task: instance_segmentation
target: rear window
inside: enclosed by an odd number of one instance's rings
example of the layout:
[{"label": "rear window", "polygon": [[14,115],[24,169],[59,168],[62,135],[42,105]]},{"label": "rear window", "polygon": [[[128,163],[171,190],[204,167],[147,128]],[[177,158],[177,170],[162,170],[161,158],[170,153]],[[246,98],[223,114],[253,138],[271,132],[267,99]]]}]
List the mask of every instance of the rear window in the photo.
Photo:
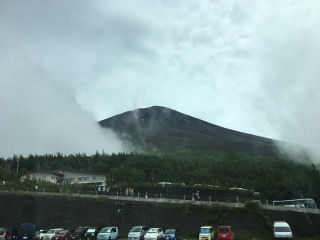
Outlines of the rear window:
[{"label": "rear window", "polygon": [[274,230],[276,232],[291,232],[291,229],[288,227],[275,227]]},{"label": "rear window", "polygon": [[60,230],[56,233],[61,234],[69,233],[68,232],[68,230]]},{"label": "rear window", "polygon": [[165,234],[174,234],[175,233],[175,229],[169,229],[165,231]]},{"label": "rear window", "polygon": [[224,233],[230,232],[229,231],[229,227],[219,227],[218,230],[219,232]]}]

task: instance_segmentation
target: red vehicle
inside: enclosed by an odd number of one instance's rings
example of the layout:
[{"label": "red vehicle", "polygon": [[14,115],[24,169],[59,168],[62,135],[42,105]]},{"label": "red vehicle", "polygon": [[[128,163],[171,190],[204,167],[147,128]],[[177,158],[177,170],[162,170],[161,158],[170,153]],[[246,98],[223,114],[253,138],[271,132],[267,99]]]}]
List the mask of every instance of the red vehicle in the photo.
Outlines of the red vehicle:
[{"label": "red vehicle", "polygon": [[219,226],[218,228],[217,235],[217,239],[220,240],[234,240],[235,238],[235,234],[232,226]]},{"label": "red vehicle", "polygon": [[64,229],[66,230],[60,230],[53,236],[52,240],[69,240],[71,239],[71,235],[70,230]]}]

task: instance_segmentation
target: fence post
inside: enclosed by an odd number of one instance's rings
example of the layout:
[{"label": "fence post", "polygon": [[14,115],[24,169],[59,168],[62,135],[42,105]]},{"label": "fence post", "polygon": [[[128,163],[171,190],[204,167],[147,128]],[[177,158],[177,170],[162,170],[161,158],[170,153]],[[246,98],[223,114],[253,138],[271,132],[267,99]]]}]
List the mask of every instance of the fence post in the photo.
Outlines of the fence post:
[{"label": "fence post", "polygon": [[236,198],[237,203],[239,203],[238,196]]},{"label": "fence post", "polygon": [[78,196],[80,194],[80,190],[78,190]]},{"label": "fence post", "polygon": [[209,196],[209,202],[211,202],[211,196]]},{"label": "fence post", "polygon": [[182,196],[184,196],[184,200],[186,200],[185,195]]},{"label": "fence post", "polygon": [[137,195],[139,199],[140,196],[138,191],[138,195]]},{"label": "fence post", "polygon": [[43,188],[43,194],[45,192],[45,188]]},{"label": "fence post", "polygon": [[60,195],[62,193],[62,189],[60,189]]},{"label": "fence post", "polygon": [[162,193],[160,193],[160,198],[162,198]]}]

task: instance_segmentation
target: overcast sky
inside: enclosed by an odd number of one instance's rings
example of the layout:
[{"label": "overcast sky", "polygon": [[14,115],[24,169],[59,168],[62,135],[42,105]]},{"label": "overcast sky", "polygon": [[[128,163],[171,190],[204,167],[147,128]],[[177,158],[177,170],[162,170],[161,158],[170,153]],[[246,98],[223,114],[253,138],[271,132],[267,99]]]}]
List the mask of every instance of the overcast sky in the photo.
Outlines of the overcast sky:
[{"label": "overcast sky", "polygon": [[102,132],[95,122],[126,111],[158,105],[167,107],[220,126],[265,137],[318,147],[320,140],[320,26],[320,0],[299,1],[269,0],[264,1],[226,0],[207,1],[167,0],[140,1],[136,0],[118,1],[0,1],[0,156],[6,157],[18,154],[63,152],[68,153],[86,152],[90,154],[96,151],[115,152],[126,150],[111,132]]}]

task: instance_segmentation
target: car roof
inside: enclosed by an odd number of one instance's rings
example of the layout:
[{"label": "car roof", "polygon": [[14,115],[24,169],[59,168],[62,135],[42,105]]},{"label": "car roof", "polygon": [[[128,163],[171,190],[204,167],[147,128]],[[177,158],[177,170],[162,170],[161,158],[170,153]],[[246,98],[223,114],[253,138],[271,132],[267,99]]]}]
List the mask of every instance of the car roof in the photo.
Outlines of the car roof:
[{"label": "car roof", "polygon": [[203,226],[200,228],[213,228],[213,226]]},{"label": "car roof", "polygon": [[283,221],[275,221],[274,224],[274,226],[289,226],[289,224],[287,222]]}]

